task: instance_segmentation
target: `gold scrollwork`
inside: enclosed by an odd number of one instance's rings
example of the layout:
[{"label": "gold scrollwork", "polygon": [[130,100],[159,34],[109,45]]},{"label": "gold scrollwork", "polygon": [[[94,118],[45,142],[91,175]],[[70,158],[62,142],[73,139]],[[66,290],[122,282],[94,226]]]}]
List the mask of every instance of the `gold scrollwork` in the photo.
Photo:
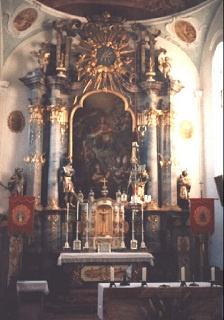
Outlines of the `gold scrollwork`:
[{"label": "gold scrollwork", "polygon": [[159,216],[157,215],[149,215],[148,218],[148,220],[151,224],[151,231],[154,233],[157,229],[157,225],[159,222]]},{"label": "gold scrollwork", "polygon": [[56,227],[56,223],[57,223],[59,219],[59,215],[49,215],[48,217],[48,221],[52,222],[51,223],[51,226],[52,232],[55,231]]}]

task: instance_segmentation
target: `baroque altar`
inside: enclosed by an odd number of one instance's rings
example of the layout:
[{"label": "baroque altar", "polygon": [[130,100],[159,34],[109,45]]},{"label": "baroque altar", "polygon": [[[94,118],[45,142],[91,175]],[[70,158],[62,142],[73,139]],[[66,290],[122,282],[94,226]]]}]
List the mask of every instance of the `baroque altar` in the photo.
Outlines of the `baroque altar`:
[{"label": "baroque altar", "polygon": [[[183,88],[179,80],[173,79],[170,74],[171,65],[164,64],[169,60],[168,52],[156,44],[161,31],[145,27],[140,24],[126,25],[122,18],[113,17],[107,12],[100,16],[95,16],[84,23],[78,20],[66,21],[55,21],[52,26],[53,42],[40,44],[40,52],[32,52],[33,58],[38,58],[39,67],[19,79],[30,91],[28,110],[30,115],[30,129],[27,149],[29,153],[23,157],[28,172],[27,179],[26,193],[35,197],[35,211],[33,233],[29,239],[24,238],[23,253],[23,273],[32,278],[45,274],[51,279],[54,270],[57,275],[62,269],[57,266],[57,261],[61,253],[75,253],[81,256],[90,253],[103,254],[118,252],[133,254],[152,254],[155,258],[155,267],[149,267],[151,276],[155,281],[170,280],[178,280],[180,268],[184,265],[189,279],[192,274],[201,278],[206,257],[206,249],[203,256],[199,255],[202,242],[206,246],[206,239],[196,239],[190,234],[189,221],[189,182],[184,207],[179,200],[177,181],[181,172],[177,172],[174,134],[176,110],[175,97]],[[138,273],[145,262],[139,257]],[[198,259],[192,260],[193,253]],[[81,262],[83,269],[86,264]]]}]

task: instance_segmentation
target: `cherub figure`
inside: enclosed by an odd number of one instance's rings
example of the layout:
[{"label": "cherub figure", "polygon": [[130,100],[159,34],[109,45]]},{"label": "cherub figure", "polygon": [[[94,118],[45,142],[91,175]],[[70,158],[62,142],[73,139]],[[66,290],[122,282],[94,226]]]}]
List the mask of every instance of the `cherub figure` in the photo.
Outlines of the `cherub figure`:
[{"label": "cherub figure", "polygon": [[46,69],[48,64],[49,64],[50,54],[48,46],[48,43],[44,42],[42,42],[41,45],[42,48],[38,51],[31,51],[31,53],[34,57],[38,59],[38,62],[40,66],[44,73],[46,73]]},{"label": "cherub figure", "polygon": [[170,60],[171,62],[171,60],[172,59],[167,56],[163,57],[159,57],[158,59],[159,65],[158,67],[161,72],[164,76],[164,78],[168,78],[170,74],[171,66]]}]

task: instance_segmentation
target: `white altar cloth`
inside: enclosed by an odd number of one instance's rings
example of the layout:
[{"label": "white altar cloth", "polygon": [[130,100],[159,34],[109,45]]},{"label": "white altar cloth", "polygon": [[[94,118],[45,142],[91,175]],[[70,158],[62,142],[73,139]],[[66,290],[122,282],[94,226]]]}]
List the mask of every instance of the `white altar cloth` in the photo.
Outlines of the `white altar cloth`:
[{"label": "white altar cloth", "polygon": [[150,263],[151,266],[154,266],[154,258],[152,254],[145,252],[112,252],[110,253],[61,253],[58,259],[57,264],[59,266],[60,266],[64,263],[92,263],[96,262],[109,263],[107,262],[114,263],[121,263],[142,262],[146,262]]},{"label": "white altar cloth", "polygon": [[[99,318],[99,319],[103,320],[103,294],[104,288],[108,288],[110,287],[110,283],[98,283],[98,303],[97,314]],[[157,286],[157,288],[162,285],[166,285],[172,287],[180,287],[180,282],[169,282],[167,283],[147,283],[147,287],[156,288]],[[119,282],[114,284],[116,285],[115,289],[120,288],[126,288],[141,287],[141,283],[130,283],[130,285],[128,286],[120,286],[120,284]],[[210,282],[197,282],[197,284],[201,287],[211,287],[211,286]],[[189,284],[192,282],[186,282],[186,285],[189,286]]]},{"label": "white altar cloth", "polygon": [[49,290],[47,281],[17,281],[17,291],[18,295],[20,292],[41,292],[45,294],[45,295],[49,294]]}]

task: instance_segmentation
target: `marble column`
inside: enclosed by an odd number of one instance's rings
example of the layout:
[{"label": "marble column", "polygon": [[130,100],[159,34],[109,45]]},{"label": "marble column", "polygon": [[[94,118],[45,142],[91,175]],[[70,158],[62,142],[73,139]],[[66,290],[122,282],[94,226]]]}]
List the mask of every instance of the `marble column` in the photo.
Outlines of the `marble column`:
[{"label": "marble column", "polygon": [[43,107],[39,105],[29,105],[28,108],[30,115],[29,141],[29,146],[28,155],[24,159],[25,163],[29,164],[29,179],[27,179],[27,194],[32,195],[36,197],[36,203],[35,205],[36,209],[41,209],[41,179],[42,167],[45,162],[43,151]]},{"label": "marble column", "polygon": [[149,180],[147,184],[147,194],[152,196],[152,200],[151,205],[155,210],[158,206],[158,171],[157,152],[158,154],[157,147],[157,118],[158,114],[157,105],[157,97],[162,85],[160,82],[147,80],[147,81],[141,84],[142,87],[147,94],[148,106],[148,110],[146,110],[147,122],[147,126],[146,153],[147,157],[146,161],[146,165],[149,172]]},{"label": "marble column", "polygon": [[29,166],[28,172],[27,187],[27,194],[35,196],[36,199],[35,204],[35,209],[41,209],[41,185],[42,167],[45,162],[43,151],[43,113],[44,109],[43,104],[43,97],[46,92],[45,79],[45,75],[41,68],[40,68],[28,73],[25,77],[19,79],[23,84],[30,89],[30,97],[29,99],[31,103],[28,107],[30,118],[29,136],[28,153],[24,158],[24,162]]},{"label": "marble column", "polygon": [[55,210],[59,209],[59,198],[58,177],[58,171],[60,167],[60,161],[61,157],[65,150],[65,146],[67,145],[67,126],[68,121],[67,116],[67,112],[66,108],[59,105],[53,105],[46,107],[50,113],[50,121],[49,152],[48,175],[47,200],[47,210]]},{"label": "marble column", "polygon": [[162,192],[162,208],[169,210],[178,210],[179,208],[177,205],[177,185],[176,162],[176,155],[174,135],[175,129],[175,124],[176,108],[174,99],[176,94],[180,92],[183,87],[180,81],[170,79],[169,85],[167,88],[167,95],[169,99],[168,107],[167,107],[162,111],[163,115],[163,128],[161,128],[162,132],[163,140],[163,154],[161,154],[160,165],[162,180],[163,189]]},{"label": "marble column", "polygon": [[147,194],[152,196],[152,205],[155,207],[159,206],[158,205],[158,175],[157,154],[157,113],[154,109],[154,111],[150,111],[148,114],[148,119],[147,140],[147,168],[149,168],[149,178],[147,190]]}]

